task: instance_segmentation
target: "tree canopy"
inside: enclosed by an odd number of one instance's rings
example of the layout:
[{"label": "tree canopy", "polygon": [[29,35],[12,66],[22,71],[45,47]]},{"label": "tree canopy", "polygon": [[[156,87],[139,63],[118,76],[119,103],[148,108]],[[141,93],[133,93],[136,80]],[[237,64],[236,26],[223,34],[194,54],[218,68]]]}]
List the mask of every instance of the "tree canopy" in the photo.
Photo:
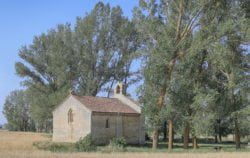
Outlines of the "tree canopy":
[{"label": "tree canopy", "polygon": [[135,53],[139,44],[138,39],[137,32],[133,24],[124,16],[120,7],[111,7],[107,4],[99,2],[92,11],[82,18],[78,17],[76,20],[76,25],[72,28],[70,24],[58,25],[56,29],[52,29],[45,33],[35,37],[32,44],[22,47],[19,52],[19,56],[23,61],[16,63],[16,70],[17,74],[26,79],[22,82],[27,88],[29,95],[32,115],[38,127],[47,131],[52,129],[52,110],[67,96],[70,88],[80,95],[88,95],[95,96],[100,92],[104,91],[109,92],[114,82],[120,81],[124,81],[128,86],[131,82],[130,77],[134,75],[130,67],[132,62],[136,57]]},{"label": "tree canopy", "polygon": [[[45,33],[36,36],[31,44],[22,47],[19,51],[20,61],[15,64],[17,74],[24,79],[22,83],[26,88],[25,92],[21,91],[14,91],[7,97],[4,112],[11,130],[27,130],[33,128],[33,122],[38,131],[52,131],[52,110],[68,95],[68,91],[72,90],[79,95],[89,95],[94,96],[104,92],[108,97],[112,96],[110,92],[115,82],[122,81],[125,85],[125,92],[128,86],[138,81],[142,81],[138,93],[147,127],[147,133],[152,134],[153,143],[152,147],[157,148],[159,136],[163,130],[164,138],[168,137],[168,148],[172,150],[174,133],[183,137],[183,147],[188,150],[189,137],[192,137],[194,148],[198,148],[198,141],[200,136],[214,136],[216,142],[221,141],[222,136],[230,134],[235,135],[236,148],[240,148],[241,137],[250,134],[249,114],[250,116],[249,91],[249,44],[250,34],[249,7],[247,0],[140,0],[138,6],[134,8],[131,20],[123,15],[122,9],[118,6],[114,7],[100,2],[87,14],[83,17],[76,17],[76,25],[61,24]],[[140,70],[136,71],[132,68],[133,62],[141,65]],[[23,126],[20,122],[27,122],[28,126]]]}]

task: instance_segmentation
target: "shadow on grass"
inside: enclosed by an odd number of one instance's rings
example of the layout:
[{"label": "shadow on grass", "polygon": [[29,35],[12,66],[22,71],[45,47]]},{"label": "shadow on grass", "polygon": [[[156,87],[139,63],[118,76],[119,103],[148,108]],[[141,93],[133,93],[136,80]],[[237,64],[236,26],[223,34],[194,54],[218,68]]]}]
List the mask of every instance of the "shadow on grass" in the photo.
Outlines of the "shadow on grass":
[{"label": "shadow on grass", "polygon": [[[124,152],[166,152],[177,153],[188,153],[192,152],[197,153],[207,153],[222,152],[220,151],[227,152],[250,152],[250,148],[247,148],[247,145],[243,143],[241,149],[236,150],[234,144],[230,142],[224,142],[220,144],[210,143],[199,143],[199,148],[195,150],[196,149],[192,149],[191,142],[189,145],[189,149],[183,149],[183,144],[181,143],[174,143],[173,149],[172,150],[168,150],[166,141],[160,141],[158,145],[158,148],[154,150],[152,148],[152,142],[148,141],[145,145],[128,145],[126,146],[126,150]],[[78,152],[75,148],[75,144],[73,143],[56,143],[49,141],[45,141],[47,142],[34,142],[33,145],[39,149],[42,150],[48,150],[52,152]],[[104,145],[100,146],[97,146],[97,150],[94,152],[102,152],[108,147]]]},{"label": "shadow on grass", "polygon": [[182,145],[181,141],[175,141],[174,145],[172,150],[168,150],[166,141],[160,141],[158,145],[158,148],[154,150],[152,148],[152,142],[148,141],[145,145],[141,146],[137,145],[128,145],[127,147],[127,151],[132,152],[172,152],[176,153],[195,152],[200,153],[207,152],[211,153],[212,152],[218,152],[222,151],[229,152],[250,152],[250,148],[247,148],[247,144],[246,143],[242,143],[242,148],[236,150],[234,142],[224,142],[220,144],[216,143],[208,142],[204,140],[202,141],[201,142],[207,142],[205,143],[200,143],[200,141],[199,142],[199,148],[197,149],[193,149],[191,143],[189,143],[189,148],[187,149],[183,149],[183,143]]}]

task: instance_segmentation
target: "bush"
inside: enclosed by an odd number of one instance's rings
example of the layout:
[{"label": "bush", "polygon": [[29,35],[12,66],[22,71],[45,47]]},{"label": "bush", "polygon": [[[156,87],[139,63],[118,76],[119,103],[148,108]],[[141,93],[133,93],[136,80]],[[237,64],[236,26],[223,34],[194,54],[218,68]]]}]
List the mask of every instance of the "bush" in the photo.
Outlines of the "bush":
[{"label": "bush", "polygon": [[114,138],[110,141],[109,145],[102,149],[102,152],[108,152],[106,153],[115,152],[122,152],[126,151],[126,140],[122,137],[120,138]]},{"label": "bush", "polygon": [[112,146],[123,147],[123,149],[126,145],[126,140],[122,137],[118,138],[114,138],[110,141],[110,145]]},{"label": "bush", "polygon": [[78,152],[79,151],[83,151],[85,152],[92,151],[96,150],[96,147],[92,138],[90,134],[88,134],[88,135],[83,138],[82,138],[77,142],[76,142],[75,146]]}]

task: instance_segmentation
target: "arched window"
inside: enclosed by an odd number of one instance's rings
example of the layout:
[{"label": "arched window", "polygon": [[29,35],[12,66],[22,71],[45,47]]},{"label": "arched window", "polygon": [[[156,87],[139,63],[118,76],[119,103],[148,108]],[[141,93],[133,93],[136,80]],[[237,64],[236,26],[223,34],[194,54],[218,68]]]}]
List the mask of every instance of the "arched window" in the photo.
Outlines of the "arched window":
[{"label": "arched window", "polygon": [[106,122],[105,127],[108,128],[109,128],[109,119],[106,119]]},{"label": "arched window", "polygon": [[68,112],[68,123],[72,123],[73,121],[73,112],[71,108]]},{"label": "arched window", "polygon": [[121,89],[119,85],[116,87],[116,93],[119,94],[120,94]]}]

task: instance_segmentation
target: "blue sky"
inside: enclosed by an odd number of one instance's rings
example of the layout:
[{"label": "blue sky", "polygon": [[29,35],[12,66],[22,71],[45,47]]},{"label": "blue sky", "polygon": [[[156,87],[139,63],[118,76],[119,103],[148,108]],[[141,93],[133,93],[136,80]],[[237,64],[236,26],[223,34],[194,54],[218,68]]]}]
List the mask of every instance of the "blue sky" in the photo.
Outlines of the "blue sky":
[{"label": "blue sky", "polygon": [[[2,109],[6,96],[13,90],[22,88],[20,84],[21,79],[15,74],[15,70],[14,68],[15,62],[20,60],[18,56],[18,51],[21,46],[31,44],[33,37],[47,31],[49,29],[54,27],[58,24],[69,22],[69,23],[74,24],[76,16],[83,16],[92,9],[99,0],[1,0],[0,3],[0,71],[0,124],[6,123],[6,119],[4,117],[2,113]],[[103,0],[103,2],[109,3],[113,6],[120,5],[122,8],[125,15],[131,17],[132,13],[132,9],[138,4],[138,0]]]}]

